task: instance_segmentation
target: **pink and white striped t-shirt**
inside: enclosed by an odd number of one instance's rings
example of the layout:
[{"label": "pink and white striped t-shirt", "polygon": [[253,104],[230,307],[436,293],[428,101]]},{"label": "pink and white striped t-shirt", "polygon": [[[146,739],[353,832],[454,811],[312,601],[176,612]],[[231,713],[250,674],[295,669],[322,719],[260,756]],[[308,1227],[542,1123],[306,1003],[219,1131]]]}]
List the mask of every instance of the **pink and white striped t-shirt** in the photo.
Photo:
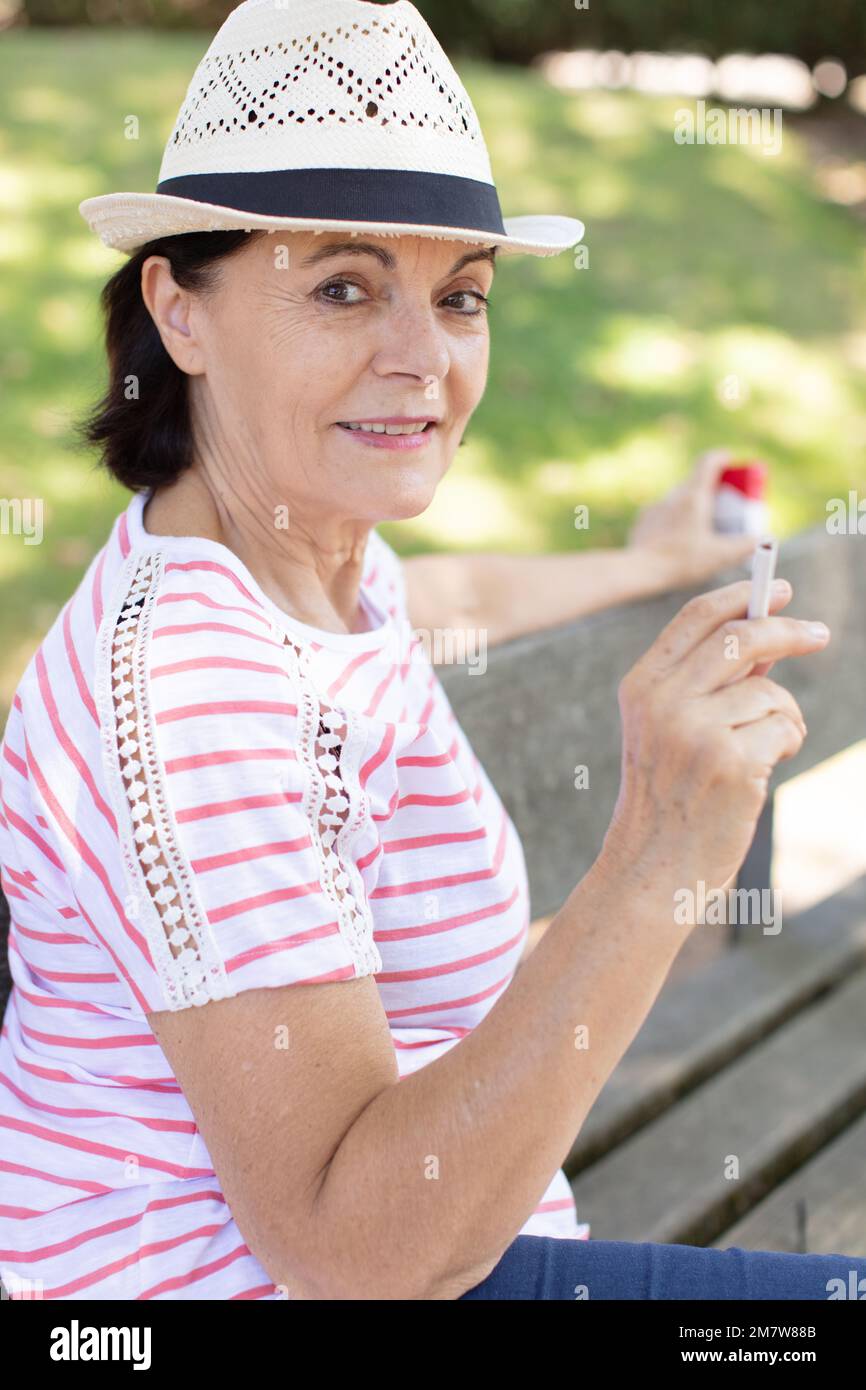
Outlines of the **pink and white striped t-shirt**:
[{"label": "pink and white striped t-shirt", "polygon": [[[142,525],[148,492],[133,497],[27,667],[14,699],[0,752],[0,865],[11,914],[9,957],[14,984],[0,1040],[0,1277],[13,1298],[23,1288],[55,1299],[272,1298],[280,1296],[235,1226],[190,1108],[146,1020],[147,1012],[192,1006],[254,988],[375,976],[402,1077],[442,1055],[475,1027],[505,990],[517,966],[529,925],[528,884],[519,836],[460,726],[407,613],[400,560],[375,529],[369,535],[361,593],[370,629],[344,636],[308,627],[282,612],[231,550],[205,538],[152,536]],[[560,1169],[522,1233],[582,1238],[569,1185]]]}]

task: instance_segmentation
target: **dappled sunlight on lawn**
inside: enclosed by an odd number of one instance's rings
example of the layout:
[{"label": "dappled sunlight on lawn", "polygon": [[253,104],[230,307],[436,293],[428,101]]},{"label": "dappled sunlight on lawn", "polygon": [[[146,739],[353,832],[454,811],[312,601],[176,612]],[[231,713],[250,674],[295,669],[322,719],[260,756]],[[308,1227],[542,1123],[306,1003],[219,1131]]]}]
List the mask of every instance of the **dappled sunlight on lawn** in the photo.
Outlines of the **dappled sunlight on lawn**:
[{"label": "dappled sunlight on lawn", "polygon": [[675,324],[670,320],[646,319],[612,315],[607,324],[607,346],[601,344],[591,363],[583,362],[583,369],[607,385],[641,394],[654,394],[660,390],[667,393],[672,389],[685,393],[690,389],[692,374],[700,362],[704,338],[699,334],[678,332]]},{"label": "dappled sunlight on lawn", "polygon": [[383,535],[394,534],[397,539],[411,532],[414,550],[437,548],[443,535],[447,535],[449,547],[456,549],[524,549],[529,536],[529,548],[544,548],[546,538],[544,525],[528,525],[520,513],[523,490],[503,483],[490,471],[485,475],[468,467],[462,456],[468,452],[469,445],[460,450],[446,477],[441,482],[431,505],[418,519],[390,528],[386,524],[380,528]]}]

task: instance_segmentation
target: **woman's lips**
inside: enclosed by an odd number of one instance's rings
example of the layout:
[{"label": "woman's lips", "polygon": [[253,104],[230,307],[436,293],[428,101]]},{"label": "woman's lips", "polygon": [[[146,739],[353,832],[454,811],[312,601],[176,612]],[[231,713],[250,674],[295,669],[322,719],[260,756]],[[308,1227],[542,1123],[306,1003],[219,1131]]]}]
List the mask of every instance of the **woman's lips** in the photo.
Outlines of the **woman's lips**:
[{"label": "woman's lips", "polygon": [[400,450],[417,449],[424,446],[436,430],[436,422],[428,424],[426,429],[414,434],[398,434],[392,435],[382,432],[371,432],[358,429],[354,430],[338,423],[336,426],[344,435],[371,447]]}]

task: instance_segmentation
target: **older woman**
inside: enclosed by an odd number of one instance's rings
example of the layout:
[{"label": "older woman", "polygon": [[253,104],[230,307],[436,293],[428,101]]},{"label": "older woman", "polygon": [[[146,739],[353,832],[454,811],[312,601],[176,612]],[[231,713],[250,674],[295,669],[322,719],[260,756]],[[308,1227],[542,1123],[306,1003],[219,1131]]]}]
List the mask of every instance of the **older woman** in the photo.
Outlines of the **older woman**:
[{"label": "older woman", "polygon": [[[131,254],[105,288],[110,388],[88,431],[133,497],[25,672],[4,737],[0,847],[12,914],[13,991],[1,1044],[7,1160],[0,1168],[0,1274],[13,1295],[30,1279],[50,1298],[572,1298],[578,1285],[595,1297],[826,1296],[826,1281],[852,1260],[587,1241],[560,1164],[596,1097],[646,1016],[689,929],[673,919],[673,889],[683,883],[727,884],[745,856],[774,763],[798,750],[806,729],[792,697],[764,674],[773,660],[820,649],[828,633],[782,616],[744,622],[747,583],[735,583],[686,604],[623,682],[624,769],[621,793],[601,854],[518,972],[530,917],[523,852],[514,827],[457,721],[414,629],[471,623],[497,638],[688,578],[747,552],[700,529],[717,460],[641,525],[633,547],[604,556],[515,559],[400,562],[375,526],[424,512],[486,387],[487,301],[499,253],[552,254],[580,236],[569,219],[500,219],[470,101],[425,23],[407,0],[375,8],[352,0],[273,7],[249,0],[221,28],[186,95],[155,195],[114,195],[82,205],[105,241]],[[705,556],[679,569],[670,539],[695,530]],[[588,1027],[591,1048],[574,1050],[576,1025]]]}]

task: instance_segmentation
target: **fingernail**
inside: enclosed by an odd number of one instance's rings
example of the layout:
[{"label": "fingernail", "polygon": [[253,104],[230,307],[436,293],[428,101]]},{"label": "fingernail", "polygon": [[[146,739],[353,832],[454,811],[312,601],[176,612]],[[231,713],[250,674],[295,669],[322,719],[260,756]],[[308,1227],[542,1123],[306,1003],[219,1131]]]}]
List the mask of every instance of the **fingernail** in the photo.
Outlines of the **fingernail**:
[{"label": "fingernail", "polygon": [[791,589],[791,585],[787,580],[781,579],[776,579],[773,584],[773,592],[780,595],[789,592]]},{"label": "fingernail", "polygon": [[812,622],[807,624],[807,630],[811,636],[818,640],[826,640],[829,636],[829,630],[825,624],[818,622]]}]

